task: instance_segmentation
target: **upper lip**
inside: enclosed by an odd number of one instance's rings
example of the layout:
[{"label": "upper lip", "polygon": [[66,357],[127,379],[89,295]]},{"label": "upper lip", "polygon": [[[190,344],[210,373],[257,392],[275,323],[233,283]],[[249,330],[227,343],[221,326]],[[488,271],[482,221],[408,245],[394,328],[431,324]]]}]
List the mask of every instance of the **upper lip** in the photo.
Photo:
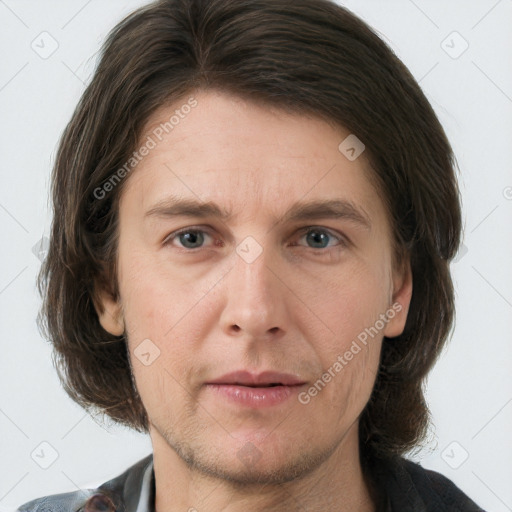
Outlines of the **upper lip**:
[{"label": "upper lip", "polygon": [[248,386],[262,386],[274,384],[290,386],[303,384],[306,383],[295,375],[272,371],[265,371],[256,374],[249,371],[242,370],[226,374],[214,380],[206,382],[209,384],[236,384]]}]

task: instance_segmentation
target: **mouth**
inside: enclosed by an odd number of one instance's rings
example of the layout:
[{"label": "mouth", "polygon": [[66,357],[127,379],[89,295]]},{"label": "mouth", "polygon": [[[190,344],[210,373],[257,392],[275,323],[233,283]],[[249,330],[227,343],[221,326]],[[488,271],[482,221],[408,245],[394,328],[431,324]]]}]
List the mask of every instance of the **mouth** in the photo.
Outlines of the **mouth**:
[{"label": "mouth", "polygon": [[259,373],[255,373],[245,370],[239,370],[222,376],[214,380],[207,382],[206,384],[226,385],[264,388],[282,386],[296,386],[305,384],[305,381],[296,375],[274,371],[264,371]]},{"label": "mouth", "polygon": [[215,399],[236,407],[263,408],[283,404],[287,401],[291,403],[290,398],[297,393],[299,389],[307,383],[295,375],[268,371],[257,374],[246,371],[238,371],[223,376],[215,380],[206,383],[206,388]]},{"label": "mouth", "polygon": [[[262,384],[258,385],[251,384],[237,383],[239,382],[235,383],[218,383],[218,385],[229,385],[246,387],[251,388],[266,388],[280,386],[285,386],[285,384],[279,383]],[[299,385],[301,384],[295,384],[295,386]]]}]

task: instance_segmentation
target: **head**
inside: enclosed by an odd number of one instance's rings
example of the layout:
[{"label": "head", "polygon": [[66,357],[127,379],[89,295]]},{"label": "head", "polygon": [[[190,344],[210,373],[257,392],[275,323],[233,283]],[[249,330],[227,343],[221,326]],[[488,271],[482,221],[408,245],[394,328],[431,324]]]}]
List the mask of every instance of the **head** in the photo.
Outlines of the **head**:
[{"label": "head", "polygon": [[[52,178],[53,218],[50,248],[38,281],[44,297],[42,316],[47,335],[54,345],[57,365],[66,392],[87,410],[104,412],[115,421],[164,440],[184,459],[206,469],[244,468],[240,450],[250,442],[261,450],[260,470],[288,478],[307,464],[321,463],[352,428],[357,430],[361,454],[384,457],[404,453],[422,442],[429,421],[423,393],[424,381],[448,337],[454,319],[454,299],[449,264],[459,245],[461,217],[453,154],[440,123],[414,78],[387,46],[368,26],[344,8],[325,0],[260,0],[242,3],[230,0],[167,0],[148,5],[124,19],[108,36],[96,71],[61,139]],[[221,409],[206,383],[226,373],[244,368],[269,369],[298,375],[306,384],[296,400],[266,411]],[[178,216],[169,214],[179,201],[185,202]],[[300,455],[290,449],[298,445],[311,447]]]}]

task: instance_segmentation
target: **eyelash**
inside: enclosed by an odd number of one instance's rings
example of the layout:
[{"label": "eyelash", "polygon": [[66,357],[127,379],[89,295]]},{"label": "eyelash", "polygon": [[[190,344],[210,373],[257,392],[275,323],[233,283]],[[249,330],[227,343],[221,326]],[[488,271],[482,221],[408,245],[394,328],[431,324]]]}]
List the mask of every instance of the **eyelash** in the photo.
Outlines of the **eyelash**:
[{"label": "eyelash", "polygon": [[[306,247],[318,253],[326,253],[330,249],[341,248],[339,247],[345,248],[348,246],[348,242],[345,237],[339,234],[334,234],[332,230],[318,226],[308,226],[303,228],[299,229],[298,233],[302,237],[312,232],[326,233],[332,238],[338,241],[338,245],[330,247],[320,248]],[[167,236],[163,242],[163,246],[171,246],[171,243],[181,235],[187,233],[204,233],[213,238],[209,230],[191,227],[188,227],[172,233]],[[191,249],[183,247],[177,247],[188,253],[193,253],[204,248],[202,247]],[[298,244],[294,244],[293,246],[298,246]]]}]

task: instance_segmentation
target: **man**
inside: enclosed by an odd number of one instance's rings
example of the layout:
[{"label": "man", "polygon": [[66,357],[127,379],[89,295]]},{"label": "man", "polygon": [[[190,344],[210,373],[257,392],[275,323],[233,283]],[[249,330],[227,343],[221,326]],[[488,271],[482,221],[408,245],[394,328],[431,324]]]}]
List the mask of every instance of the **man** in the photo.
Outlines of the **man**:
[{"label": "man", "polygon": [[97,489],[40,498],[22,506],[19,510],[225,511],[475,511],[482,510],[446,478],[402,458],[424,438],[428,415],[421,387],[452,326],[454,301],[449,265],[459,246],[461,217],[452,150],[431,107],[407,69],[361,20],[327,0],[284,1],[166,0],[145,6],[121,22],[108,37],[99,66],[65,131],[54,168],[52,241],[40,278],[47,332],[58,354],[61,380],[70,396],[87,409],[103,411],[118,422],[150,435],[154,453]]}]

